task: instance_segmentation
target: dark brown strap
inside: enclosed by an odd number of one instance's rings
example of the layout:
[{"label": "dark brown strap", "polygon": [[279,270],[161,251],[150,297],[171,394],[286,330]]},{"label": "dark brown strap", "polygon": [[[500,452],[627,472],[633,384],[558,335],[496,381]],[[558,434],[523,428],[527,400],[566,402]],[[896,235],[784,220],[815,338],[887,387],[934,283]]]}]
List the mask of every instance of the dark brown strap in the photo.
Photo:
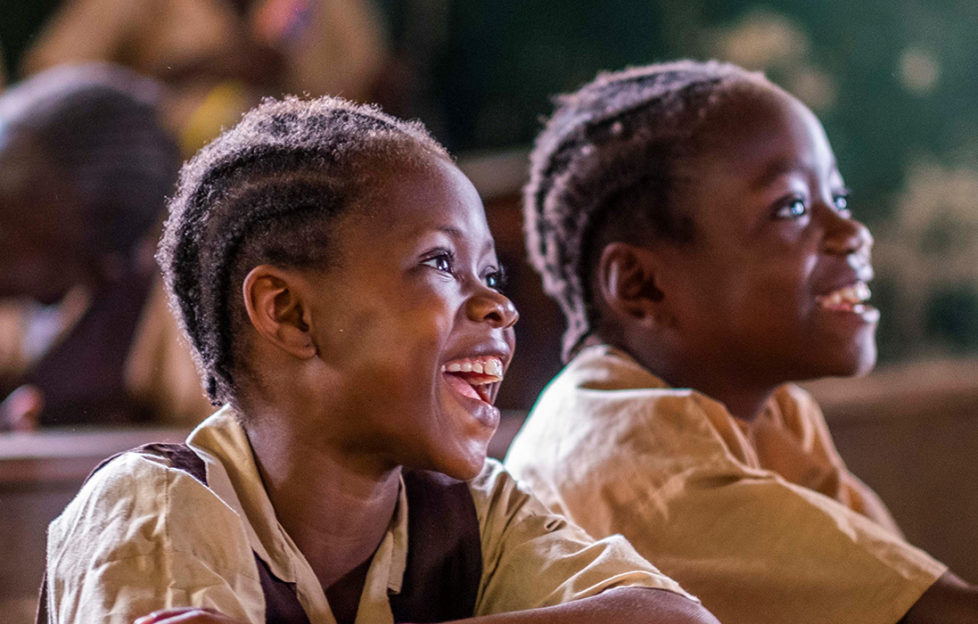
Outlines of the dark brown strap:
[{"label": "dark brown strap", "polygon": [[294,583],[289,583],[280,579],[273,574],[265,561],[255,553],[255,558],[266,603],[265,620],[267,624],[309,624],[308,618],[298,599]]},{"label": "dark brown strap", "polygon": [[473,499],[466,483],[435,472],[406,469],[404,476],[408,506],[408,553],[401,593],[389,596],[395,621],[425,623],[473,617],[483,566],[480,528]]}]

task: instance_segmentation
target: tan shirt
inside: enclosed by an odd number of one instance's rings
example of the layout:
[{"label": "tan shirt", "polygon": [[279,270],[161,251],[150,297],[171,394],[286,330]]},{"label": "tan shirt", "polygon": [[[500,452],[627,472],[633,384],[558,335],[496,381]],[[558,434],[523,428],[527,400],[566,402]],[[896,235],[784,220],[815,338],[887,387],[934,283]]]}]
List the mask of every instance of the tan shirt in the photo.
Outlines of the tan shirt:
[{"label": "tan shirt", "polygon": [[[49,610],[54,622],[130,622],[136,617],[160,608],[190,605],[212,607],[228,615],[255,624],[265,623],[265,605],[253,553],[257,553],[279,579],[296,584],[297,595],[312,624],[335,624],[324,591],[307,561],[276,519],[274,509],[264,489],[246,435],[230,408],[224,408],[201,424],[187,441],[206,462],[208,489],[184,472],[167,468],[152,457],[131,452],[97,472],[49,529],[48,558]],[[477,615],[547,606],[595,595],[607,588],[630,586],[657,588],[682,593],[680,587],[642,559],[621,536],[596,541],[543,506],[491,459],[480,475],[469,484],[480,524],[484,567],[475,609]],[[395,515],[370,564],[356,619],[357,624],[389,624],[393,622],[387,592],[399,592],[409,546],[406,497],[402,488]]]},{"label": "tan shirt", "polygon": [[506,458],[506,466],[516,476],[527,481],[541,499],[596,536],[622,532],[641,553],[691,591],[725,624],[769,623],[816,624],[894,624],[947,567],[901,539],[878,497],[848,472],[835,449],[817,404],[798,388],[787,387],[778,392],[767,412],[749,425],[733,418],[722,404],[689,389],[671,389],[628,356],[610,347],[598,346],[583,350],[543,393]]}]

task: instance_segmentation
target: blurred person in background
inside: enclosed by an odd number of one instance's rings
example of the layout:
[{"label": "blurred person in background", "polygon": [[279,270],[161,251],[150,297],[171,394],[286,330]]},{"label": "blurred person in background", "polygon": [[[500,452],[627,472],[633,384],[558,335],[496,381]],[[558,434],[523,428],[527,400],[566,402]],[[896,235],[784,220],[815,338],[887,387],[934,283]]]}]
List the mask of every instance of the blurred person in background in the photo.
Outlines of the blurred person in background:
[{"label": "blurred person in background", "polygon": [[55,68],[10,88],[0,96],[0,401],[0,429],[31,429],[39,425],[69,425],[81,423],[122,423],[154,419],[190,425],[208,412],[192,361],[165,302],[151,256],[166,198],[174,182],[180,161],[176,144],[158,120],[159,84],[122,68],[100,64]]},{"label": "blurred person in background", "polygon": [[279,96],[284,93],[331,94],[362,102],[370,98],[388,57],[387,44],[376,13],[369,0],[66,0],[44,29],[33,48],[27,52],[22,68],[24,75],[66,62],[102,60],[121,64],[166,83],[171,94],[164,107],[168,124],[176,131],[183,154],[191,154],[265,96]]}]

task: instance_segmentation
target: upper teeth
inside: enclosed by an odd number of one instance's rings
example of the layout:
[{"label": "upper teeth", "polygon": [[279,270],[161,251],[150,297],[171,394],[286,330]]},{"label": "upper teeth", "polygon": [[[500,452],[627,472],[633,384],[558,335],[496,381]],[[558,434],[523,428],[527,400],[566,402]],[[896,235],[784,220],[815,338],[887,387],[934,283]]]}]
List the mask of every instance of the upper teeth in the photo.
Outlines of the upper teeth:
[{"label": "upper teeth", "polygon": [[459,360],[453,361],[443,365],[442,370],[449,373],[462,372],[472,372],[487,375],[498,378],[497,381],[502,379],[503,369],[502,361],[497,357],[483,357],[483,358]]},{"label": "upper teeth", "polygon": [[866,283],[861,281],[842,288],[819,298],[821,303],[829,305],[836,305],[844,303],[854,304],[863,302],[867,300],[871,297],[871,291]]}]

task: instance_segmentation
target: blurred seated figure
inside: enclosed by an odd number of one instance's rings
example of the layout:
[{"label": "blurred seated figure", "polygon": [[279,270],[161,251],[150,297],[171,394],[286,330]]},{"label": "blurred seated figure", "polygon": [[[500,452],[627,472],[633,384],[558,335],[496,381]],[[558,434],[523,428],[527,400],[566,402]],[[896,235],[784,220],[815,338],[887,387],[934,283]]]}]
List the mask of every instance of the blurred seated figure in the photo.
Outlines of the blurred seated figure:
[{"label": "blurred seated figure", "polygon": [[188,156],[216,135],[222,127],[235,124],[242,113],[256,104],[262,96],[287,93],[330,94],[361,101],[367,99],[387,60],[386,42],[370,0],[66,0],[26,55],[22,69],[26,75],[64,62],[106,61],[119,63],[166,83],[172,96],[165,107],[168,124],[177,132],[181,148]]},{"label": "blurred seated figure", "polygon": [[118,67],[94,64],[51,69],[0,94],[0,400],[0,428],[30,429],[38,425],[72,425],[82,423],[122,423],[155,419],[183,425],[198,421],[209,409],[197,380],[194,366],[164,299],[151,256],[166,196],[171,190],[179,164],[178,148],[158,119],[159,84]]}]

